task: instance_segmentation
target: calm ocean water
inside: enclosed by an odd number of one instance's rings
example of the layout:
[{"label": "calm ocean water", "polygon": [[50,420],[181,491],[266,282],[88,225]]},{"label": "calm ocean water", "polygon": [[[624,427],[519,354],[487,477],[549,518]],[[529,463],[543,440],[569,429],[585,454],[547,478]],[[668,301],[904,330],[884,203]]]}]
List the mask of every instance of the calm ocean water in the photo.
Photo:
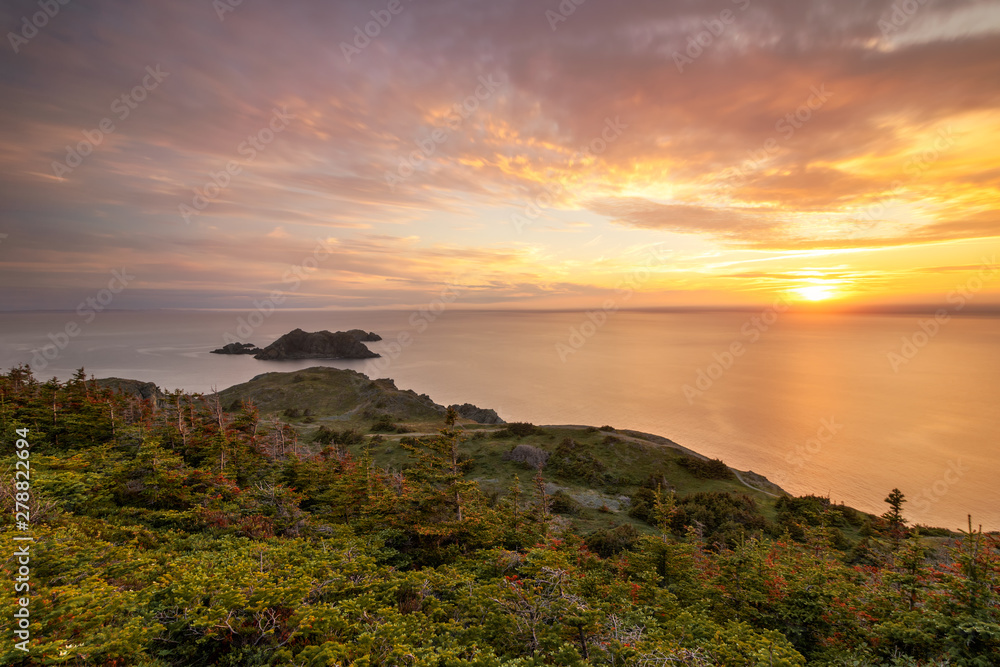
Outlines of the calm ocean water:
[{"label": "calm ocean water", "polygon": [[[204,392],[242,382],[262,372],[329,365],[395,379],[397,386],[428,394],[439,403],[469,402],[496,409],[504,419],[549,424],[607,424],[659,434],[739,468],[757,471],[795,494],[816,493],[881,514],[887,492],[897,486],[908,496],[907,515],[915,522],[960,528],[969,512],[985,529],[1000,529],[1000,406],[1000,318],[983,316],[953,317],[931,336],[921,333],[921,317],[905,315],[824,315],[724,312],[690,313],[618,312],[598,326],[583,313],[446,311],[442,313],[280,311],[262,319],[249,337],[238,327],[247,312],[103,312],[90,323],[73,313],[5,313],[0,316],[0,364],[5,368],[27,361],[53,336],[66,347],[37,376],[67,379],[81,365],[98,377],[114,376],[152,381],[164,388]],[[334,362],[266,362],[207,353],[222,344],[226,333],[262,346],[295,327],[307,330],[361,328],[378,332],[386,340],[369,346],[386,356],[381,360]],[[73,338],[57,336],[71,322],[81,327]],[[402,333],[405,345],[392,346]]]}]

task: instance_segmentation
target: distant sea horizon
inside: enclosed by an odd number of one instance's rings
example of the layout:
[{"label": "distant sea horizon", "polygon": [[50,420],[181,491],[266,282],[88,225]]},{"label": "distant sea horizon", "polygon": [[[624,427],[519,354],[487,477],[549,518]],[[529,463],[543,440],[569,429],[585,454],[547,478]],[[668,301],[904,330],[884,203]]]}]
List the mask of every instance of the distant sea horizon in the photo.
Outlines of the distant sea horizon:
[{"label": "distant sea horizon", "polygon": [[[816,493],[876,514],[885,511],[884,497],[896,486],[910,499],[903,511],[912,522],[960,529],[969,515],[987,530],[1000,530],[1000,488],[994,481],[1000,466],[997,432],[1000,425],[1000,313],[990,307],[960,313],[907,306],[873,312],[811,312],[748,307],[618,310],[460,310],[443,303],[419,309],[347,310],[282,309],[273,311],[188,309],[112,310],[82,315],[75,311],[4,311],[0,331],[0,364],[4,369],[30,362],[38,379],[68,379],[80,366],[95,377],[118,377],[154,382],[162,389],[207,392],[244,382],[261,373],[324,366],[355,369],[373,378],[390,377],[400,388],[428,394],[439,404],[470,403],[496,410],[505,420],[552,424],[605,424],[660,435],[742,470],[754,470],[796,495]],[[263,346],[296,327],[310,331],[360,328],[380,334],[384,341],[367,345],[383,357],[371,360],[256,361],[252,357],[209,354],[232,339]]]},{"label": "distant sea horizon", "polygon": [[[840,305],[802,301],[790,305],[789,311],[800,313],[827,314],[909,314],[926,316],[941,308],[941,304],[930,302]],[[706,312],[757,312],[767,307],[768,303],[747,304],[695,305],[669,306],[634,306],[619,308],[615,312],[661,312],[665,313]],[[528,308],[521,306],[468,306],[450,305],[447,309],[453,312],[494,313],[518,312],[527,313],[546,313],[585,312],[601,309],[597,307],[546,307]],[[326,308],[304,307],[282,307],[278,312],[347,313],[411,313],[427,306],[398,305],[390,307],[375,306],[362,308],[332,307]],[[160,312],[187,313],[250,313],[253,309],[245,306],[228,308],[208,307],[202,308],[188,307],[106,308],[101,312],[137,313]],[[1000,303],[976,303],[969,301],[963,304],[960,315],[1000,315]],[[77,310],[72,308],[17,308],[7,309],[0,307],[0,315],[11,314],[73,314]]]}]

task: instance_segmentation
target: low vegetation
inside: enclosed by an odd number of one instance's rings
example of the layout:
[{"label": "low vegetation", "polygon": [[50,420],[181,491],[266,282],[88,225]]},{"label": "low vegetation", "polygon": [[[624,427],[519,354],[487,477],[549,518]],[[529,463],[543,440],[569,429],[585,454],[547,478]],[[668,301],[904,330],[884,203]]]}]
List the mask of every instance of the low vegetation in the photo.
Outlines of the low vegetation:
[{"label": "low vegetation", "polygon": [[[769,497],[680,451],[620,436],[606,441],[608,428],[560,430],[523,424],[470,437],[453,412],[442,414],[422,398],[346,375],[357,401],[318,392],[286,393],[276,373],[213,397],[180,393],[152,399],[101,389],[81,371],[70,382],[39,381],[23,366],[0,376],[0,424],[13,470],[15,433],[21,429],[30,445],[31,599],[32,651],[29,656],[5,643],[2,664],[137,665],[148,667],[215,665],[517,666],[548,665],[629,667],[858,665],[987,667],[1000,655],[1000,540],[976,529],[928,538],[906,523],[904,495],[890,492],[884,516],[868,515],[821,498]],[[25,534],[13,524],[17,490],[5,483],[1,494],[3,540]],[[370,433],[373,420],[360,406],[382,411],[414,434]],[[294,387],[320,382],[306,370]],[[280,417],[291,404],[298,400],[299,417]],[[16,563],[8,556],[5,576],[12,582]],[[526,446],[532,456],[504,457]],[[437,414],[434,437],[424,434]],[[306,408],[316,424],[301,423]]]},{"label": "low vegetation", "polygon": [[723,461],[716,459],[702,459],[690,457],[679,461],[679,464],[695,476],[702,479],[730,480],[734,478],[734,474]]}]

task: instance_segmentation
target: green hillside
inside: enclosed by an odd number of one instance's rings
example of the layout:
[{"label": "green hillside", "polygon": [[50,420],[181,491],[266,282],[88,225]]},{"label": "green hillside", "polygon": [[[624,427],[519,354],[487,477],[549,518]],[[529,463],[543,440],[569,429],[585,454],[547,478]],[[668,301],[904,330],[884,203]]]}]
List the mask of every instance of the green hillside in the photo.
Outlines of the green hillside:
[{"label": "green hillside", "polygon": [[0,663],[177,667],[220,665],[363,665],[367,667],[689,666],[706,667],[989,666],[1000,652],[1000,539],[971,527],[960,535],[908,525],[903,494],[889,492],[886,513],[877,518],[814,496],[794,498],[760,478],[698,455],[664,438],[602,426],[479,425],[460,419],[431,400],[352,372],[323,369],[268,374],[210,396],[161,392],[137,380],[90,381],[81,370],[70,382],[40,381],[22,366],[0,376],[0,422],[12,484],[0,486],[0,535],[9,546],[5,576],[19,588],[8,609],[11,633],[0,647]]},{"label": "green hillside", "polygon": [[373,380],[356,371],[322,367],[315,367],[289,373],[271,372],[257,376],[248,382],[218,392],[222,403],[229,411],[238,411],[242,402],[251,401],[263,414],[275,414],[294,410],[296,414],[354,426],[364,424],[378,414],[410,422],[430,425],[443,423],[444,408],[435,404],[427,395],[419,395],[411,390],[401,391],[389,379]]},{"label": "green hillside", "polygon": [[[486,426],[458,418],[463,433],[459,446],[462,456],[472,462],[465,475],[489,494],[507,493],[516,478],[523,493],[530,492],[538,466],[509,458],[515,447],[536,449],[550,457],[541,468],[549,493],[569,496],[566,519],[575,530],[591,530],[625,523],[647,532],[653,528],[637,516],[632,498],[658,488],[684,496],[699,492],[736,494],[751,497],[763,517],[772,522],[778,519],[777,500],[787,493],[764,478],[751,472],[732,470],[720,462],[707,462],[705,457],[663,437],[608,427],[511,425],[507,427]],[[290,373],[267,373],[218,393],[223,406],[235,413],[249,400],[265,415],[279,417],[293,425],[299,435],[303,452],[317,452],[332,443],[358,457],[368,450],[378,466],[391,470],[406,471],[413,461],[401,442],[437,434],[445,425],[445,407],[434,403],[429,396],[398,390],[390,379],[371,380],[356,371],[318,367]],[[855,537],[866,516],[846,509],[853,521],[840,522],[847,535]]]},{"label": "green hillside", "polygon": [[[629,526],[646,535],[654,531],[648,510],[652,494],[658,488],[684,499],[700,494],[729,494],[720,507],[704,513],[698,508],[676,527],[697,526],[708,539],[732,543],[748,535],[803,535],[802,525],[827,527],[845,553],[863,541],[866,526],[878,518],[820,497],[795,500],[761,474],[733,469],[661,436],[607,426],[527,425],[492,426],[458,418],[460,456],[471,462],[464,475],[493,498],[508,494],[516,480],[521,494],[533,493],[537,465],[509,458],[513,449],[529,447],[549,456],[541,470],[546,490],[555,500],[558,517],[566,528],[583,534]],[[355,371],[315,366],[301,371],[267,373],[219,392],[220,404],[230,412],[238,412],[249,402],[265,416],[290,425],[297,435],[296,452],[316,454],[331,445],[358,458],[366,454],[382,469],[404,473],[414,462],[405,444],[416,439],[436,436],[445,425],[446,408],[411,390],[399,390],[390,378],[373,380]],[[922,541],[932,553],[939,554],[951,531],[924,527]],[[712,495],[699,502],[713,504]]]}]

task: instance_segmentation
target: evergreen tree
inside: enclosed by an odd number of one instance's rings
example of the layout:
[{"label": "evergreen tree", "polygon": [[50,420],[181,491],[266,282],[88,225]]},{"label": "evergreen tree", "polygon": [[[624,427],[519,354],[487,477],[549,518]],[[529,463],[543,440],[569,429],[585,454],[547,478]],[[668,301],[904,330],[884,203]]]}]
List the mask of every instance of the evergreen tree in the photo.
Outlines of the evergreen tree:
[{"label": "evergreen tree", "polygon": [[906,521],[903,516],[902,510],[902,506],[906,501],[904,494],[898,488],[894,488],[884,500],[889,506],[889,510],[880,517],[887,523],[887,529],[892,545],[893,553],[898,549],[900,540],[907,535]]}]

